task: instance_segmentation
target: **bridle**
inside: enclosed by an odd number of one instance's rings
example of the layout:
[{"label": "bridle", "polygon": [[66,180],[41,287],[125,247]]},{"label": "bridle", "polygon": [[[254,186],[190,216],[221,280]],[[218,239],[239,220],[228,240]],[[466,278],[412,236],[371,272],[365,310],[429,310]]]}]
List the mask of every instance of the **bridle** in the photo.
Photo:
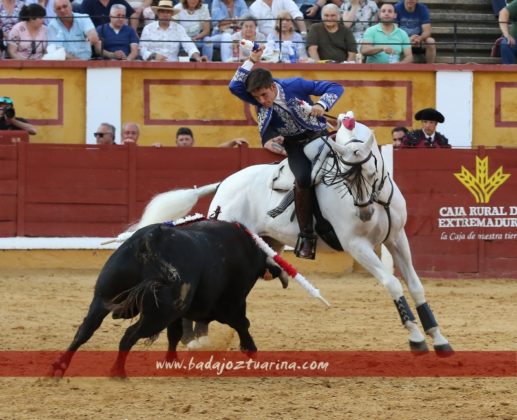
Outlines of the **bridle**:
[{"label": "bridle", "polygon": [[[381,205],[386,211],[388,218],[388,230],[384,242],[390,234],[391,228],[391,221],[390,206],[394,191],[394,186],[390,175],[386,170],[384,160],[381,153],[380,158],[380,163],[371,150],[365,158],[359,161],[352,162],[344,159],[342,155],[335,151],[329,143],[333,139],[323,138],[330,150],[327,159],[331,159],[332,163],[328,166],[322,168],[322,175],[321,182],[325,185],[330,187],[334,185],[337,190],[342,186],[344,191],[343,198],[347,193],[352,197],[354,205],[359,208],[364,208],[374,203]],[[363,173],[363,165],[367,163],[370,159],[374,159],[375,175],[373,182],[369,182],[367,178]],[[386,184],[387,181],[390,186],[390,192],[386,200],[381,200],[380,195]],[[364,144],[364,141],[357,139],[353,139],[342,145],[345,146],[352,143],[360,143]],[[381,167],[379,171],[379,162]]]}]

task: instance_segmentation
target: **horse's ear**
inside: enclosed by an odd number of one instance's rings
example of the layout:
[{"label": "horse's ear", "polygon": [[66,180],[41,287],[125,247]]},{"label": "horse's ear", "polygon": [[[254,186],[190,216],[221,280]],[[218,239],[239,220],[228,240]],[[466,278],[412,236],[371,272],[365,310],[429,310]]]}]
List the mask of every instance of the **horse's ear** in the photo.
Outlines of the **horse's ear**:
[{"label": "horse's ear", "polygon": [[344,119],[346,116],[346,114],[342,113],[338,115],[336,126],[336,130],[338,130],[342,125],[342,123]]},{"label": "horse's ear", "polygon": [[353,111],[348,111],[344,114],[339,114],[338,116],[337,129],[338,129],[342,126],[351,131],[354,128],[355,124],[355,120]]}]

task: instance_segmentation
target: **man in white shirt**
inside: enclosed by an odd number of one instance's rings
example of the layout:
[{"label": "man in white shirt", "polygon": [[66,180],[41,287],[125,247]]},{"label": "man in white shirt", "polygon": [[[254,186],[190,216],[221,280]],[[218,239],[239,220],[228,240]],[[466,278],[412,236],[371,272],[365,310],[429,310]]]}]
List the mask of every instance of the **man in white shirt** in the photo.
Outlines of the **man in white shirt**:
[{"label": "man in white shirt", "polygon": [[171,0],[160,0],[159,5],[153,8],[158,18],[158,20],[145,26],[140,39],[140,47],[141,55],[144,60],[155,61],[178,61],[178,55],[181,46],[186,51],[190,59],[196,61],[207,61],[206,58],[201,56],[199,51],[186,32],[183,26],[171,20],[172,16],[180,11],[174,8]]},{"label": "man in white shirt", "polygon": [[257,20],[258,26],[258,31],[267,36],[275,33],[275,25],[278,13],[284,10],[288,11],[294,20],[302,36],[305,37],[307,33],[306,27],[302,13],[296,4],[293,0],[255,0],[251,5],[249,9],[252,16]]}]

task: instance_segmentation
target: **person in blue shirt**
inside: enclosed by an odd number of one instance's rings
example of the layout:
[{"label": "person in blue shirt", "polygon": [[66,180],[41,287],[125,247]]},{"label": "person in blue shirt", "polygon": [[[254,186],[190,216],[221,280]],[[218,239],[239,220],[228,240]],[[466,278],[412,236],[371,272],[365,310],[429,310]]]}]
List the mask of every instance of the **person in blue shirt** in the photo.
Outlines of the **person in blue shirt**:
[{"label": "person in blue shirt", "polygon": [[134,29],[126,24],[126,9],[124,5],[120,4],[114,4],[111,9],[110,14],[110,22],[97,27],[97,31],[102,41],[102,55],[106,58],[120,60],[133,60],[137,59],[139,51],[138,45],[139,41],[138,37]]},{"label": "person in blue shirt", "polygon": [[[295,255],[301,258],[314,259],[316,242],[313,225],[311,162],[304,153],[304,147],[310,142],[327,135],[325,113],[332,108],[344,92],[344,88],[338,83],[326,81],[310,81],[298,77],[286,79],[275,79],[269,70],[262,68],[253,69],[254,64],[260,61],[265,47],[263,45],[251,52],[249,59],[238,68],[229,85],[230,91],[241,100],[256,106],[258,118],[258,126],[263,146],[271,151],[287,156],[289,166],[295,177],[295,209],[300,230],[299,236],[295,249]],[[313,106],[312,96],[320,97]],[[312,105],[308,110],[304,103]]]},{"label": "person in blue shirt", "polygon": [[100,40],[91,20],[88,15],[73,12],[70,0],[55,0],[54,9],[58,18],[52,20],[48,26],[48,33],[49,45],[55,45],[64,48],[66,52],[66,59],[76,59],[87,60],[91,58],[92,54],[92,45],[100,55]]},{"label": "person in blue shirt", "polygon": [[84,13],[89,15],[95,27],[102,25],[109,22],[110,13],[111,9],[114,4],[120,4],[125,6],[126,14],[126,18],[128,19],[131,26],[135,31],[138,29],[139,17],[137,13],[129,4],[126,0],[83,0],[79,8],[79,13]]},{"label": "person in blue shirt", "polygon": [[425,54],[426,63],[430,64],[435,62],[436,54],[436,44],[434,38],[431,37],[431,21],[429,11],[426,5],[418,2],[418,0],[400,0],[395,6],[395,11],[397,15],[397,25],[406,32],[410,39],[412,47],[412,53],[417,55],[420,54]]}]

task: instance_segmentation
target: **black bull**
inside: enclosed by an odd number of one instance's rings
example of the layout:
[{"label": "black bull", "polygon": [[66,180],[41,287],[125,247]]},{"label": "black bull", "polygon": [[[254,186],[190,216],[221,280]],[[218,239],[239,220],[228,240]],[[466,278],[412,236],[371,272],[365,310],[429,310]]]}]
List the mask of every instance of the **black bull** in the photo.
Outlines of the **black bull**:
[{"label": "black bull", "polygon": [[257,347],[248,331],[250,324],[246,316],[246,298],[259,277],[263,277],[268,270],[275,277],[280,275],[281,269],[269,260],[241,225],[220,221],[203,221],[176,227],[165,224],[156,224],[145,227],[136,232],[111,255],[100,273],[95,286],[94,295],[87,314],[68,349],[53,365],[54,375],[63,375],[75,351],[91,337],[111,311],[114,318],[132,318],[140,313],[138,321],[127,328],[119,344],[118,358],[113,367],[113,374],[125,376],[125,360],[130,349],[141,338],[156,338],[161,331],[167,328],[168,346],[168,357],[174,359],[177,345],[182,335],[182,318],[209,323],[214,320],[228,325],[237,331],[242,351],[255,352]]}]

